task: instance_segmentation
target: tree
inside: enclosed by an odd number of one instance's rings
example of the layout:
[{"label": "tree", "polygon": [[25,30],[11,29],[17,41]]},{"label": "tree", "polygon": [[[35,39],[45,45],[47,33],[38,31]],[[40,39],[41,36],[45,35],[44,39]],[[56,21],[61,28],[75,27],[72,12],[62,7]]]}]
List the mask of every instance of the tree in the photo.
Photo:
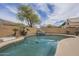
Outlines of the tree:
[{"label": "tree", "polygon": [[49,28],[54,27],[50,24],[48,24],[47,27]]},{"label": "tree", "polygon": [[34,26],[32,25],[39,23],[40,21],[38,16],[33,9],[29,6],[21,5],[18,9],[18,14],[17,15],[19,19],[19,20],[24,21],[25,20],[31,28],[32,27]]},{"label": "tree", "polygon": [[13,36],[16,36],[17,33],[15,33],[19,30],[16,28],[13,29],[14,33]]}]

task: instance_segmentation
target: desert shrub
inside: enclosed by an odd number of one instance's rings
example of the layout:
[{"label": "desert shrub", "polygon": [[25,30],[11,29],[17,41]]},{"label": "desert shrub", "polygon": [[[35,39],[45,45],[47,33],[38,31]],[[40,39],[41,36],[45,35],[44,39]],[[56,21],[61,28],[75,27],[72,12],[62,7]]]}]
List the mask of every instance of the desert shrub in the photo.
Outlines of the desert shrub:
[{"label": "desert shrub", "polygon": [[16,36],[17,33],[15,33],[19,30],[16,28],[13,29],[14,33],[13,36]]},{"label": "desert shrub", "polygon": [[54,27],[50,24],[48,24],[47,27],[49,28]]}]

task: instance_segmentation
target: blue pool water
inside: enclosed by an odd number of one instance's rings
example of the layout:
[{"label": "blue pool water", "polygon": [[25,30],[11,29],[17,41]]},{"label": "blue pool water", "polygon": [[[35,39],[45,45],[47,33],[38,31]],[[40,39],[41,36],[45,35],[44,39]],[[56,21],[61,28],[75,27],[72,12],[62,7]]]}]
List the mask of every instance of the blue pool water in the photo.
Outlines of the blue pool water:
[{"label": "blue pool water", "polygon": [[0,49],[0,55],[5,56],[53,56],[55,53],[58,41],[59,41],[64,38],[67,38],[64,36],[60,36],[54,35],[52,36],[31,36],[26,38],[22,41],[15,43],[9,45]]}]

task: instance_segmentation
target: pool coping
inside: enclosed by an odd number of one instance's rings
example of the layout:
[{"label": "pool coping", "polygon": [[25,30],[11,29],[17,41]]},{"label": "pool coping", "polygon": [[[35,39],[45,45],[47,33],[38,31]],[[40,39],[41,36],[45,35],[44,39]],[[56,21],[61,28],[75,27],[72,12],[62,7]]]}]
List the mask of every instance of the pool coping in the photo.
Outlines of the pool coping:
[{"label": "pool coping", "polygon": [[[24,40],[25,37],[27,37],[35,35],[35,32],[33,35],[31,32],[31,34],[24,36],[19,37],[12,40],[5,41],[0,43],[0,48],[2,48],[10,44],[18,42]],[[5,38],[4,36],[3,38]],[[1,36],[1,38],[2,38],[2,37]],[[11,37],[10,36],[10,38],[11,38]]]},{"label": "pool coping", "polygon": [[[2,48],[10,44],[22,41],[22,39],[23,41],[25,37],[33,36],[37,34],[28,34],[30,35],[22,36],[13,40],[5,41],[1,43],[0,44],[0,48]],[[74,38],[78,36],[73,35],[61,34],[45,34],[48,35],[61,35],[74,37]],[[57,46],[58,46],[58,45],[57,44]],[[56,48],[56,50],[57,50],[57,49]]]},{"label": "pool coping", "polygon": [[24,39],[24,37],[21,37],[17,38],[13,40],[5,41],[1,43],[0,44],[0,48],[1,48],[13,43],[18,42]]},{"label": "pool coping", "polygon": [[[30,35],[22,36],[13,40],[5,41],[1,43],[0,44],[0,48],[1,48],[12,43],[18,42],[24,39],[25,37],[34,36],[36,34],[28,34]],[[71,35],[63,34],[45,34],[48,35],[62,35],[66,36],[77,37],[75,35]]]}]

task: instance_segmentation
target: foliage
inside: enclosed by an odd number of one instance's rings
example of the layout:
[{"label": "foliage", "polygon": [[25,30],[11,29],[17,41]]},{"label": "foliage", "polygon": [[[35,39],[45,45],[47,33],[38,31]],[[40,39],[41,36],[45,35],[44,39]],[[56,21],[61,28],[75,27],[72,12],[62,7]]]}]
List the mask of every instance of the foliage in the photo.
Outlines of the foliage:
[{"label": "foliage", "polygon": [[15,33],[19,30],[16,28],[13,29],[14,33],[13,36],[16,36],[17,33]]},{"label": "foliage", "polygon": [[39,23],[40,21],[38,16],[33,10],[30,6],[21,5],[18,9],[18,14],[17,15],[19,19],[19,20],[24,21],[24,20],[27,21],[29,26],[31,27],[35,24]]},{"label": "foliage", "polygon": [[49,28],[54,27],[50,24],[48,24],[47,27]]}]

